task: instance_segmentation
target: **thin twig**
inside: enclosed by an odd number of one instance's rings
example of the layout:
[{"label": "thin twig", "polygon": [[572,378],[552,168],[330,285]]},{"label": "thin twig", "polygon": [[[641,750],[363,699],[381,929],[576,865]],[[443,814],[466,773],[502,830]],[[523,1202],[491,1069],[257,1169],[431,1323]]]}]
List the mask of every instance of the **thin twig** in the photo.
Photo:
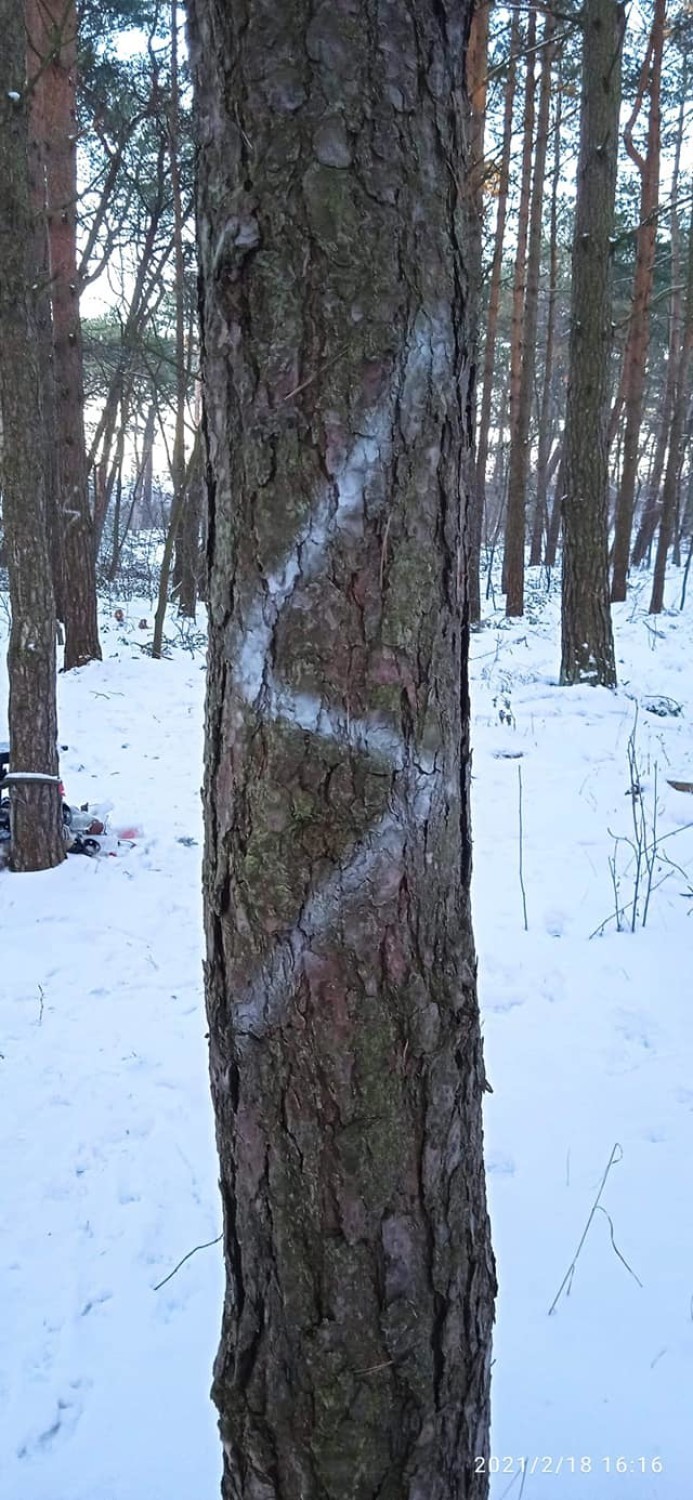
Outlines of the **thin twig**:
[{"label": "thin twig", "polygon": [[524,930],[528,932],[528,922],[526,896],[523,873],[523,798],[522,775],[521,766],[518,764],[518,791],[519,813],[519,878],[522,897],[523,910]]},{"label": "thin twig", "polygon": [[549,1309],[549,1316],[553,1315],[563,1292],[567,1287],[566,1295],[569,1295],[570,1290],[578,1259],[583,1247],[592,1222],[599,1206],[599,1202],[609,1174],[613,1166],[623,1159],[623,1149],[617,1141],[613,1148],[593,1204],[575,1254],[555,1297]]},{"label": "thin twig", "polygon": [[348,346],[346,343],[339,347],[335,355],[331,358],[324,362],[298,385],[288,392],[282,399],[283,403],[292,399],[304,390],[326,371],[336,364]]},{"label": "thin twig", "polygon": [[633,1278],[642,1289],[643,1285],[639,1278],[616,1245],[615,1241],[613,1223],[609,1214],[600,1203],[598,1206],[599,1210],[605,1215],[609,1224],[612,1247],[620,1260]]},{"label": "thin twig", "polygon": [[195,1246],[185,1255],[165,1278],[153,1287],[154,1292],[160,1290],[194,1254],[205,1248],[209,1248],[220,1242],[222,1238],[221,1232],[214,1240]]}]

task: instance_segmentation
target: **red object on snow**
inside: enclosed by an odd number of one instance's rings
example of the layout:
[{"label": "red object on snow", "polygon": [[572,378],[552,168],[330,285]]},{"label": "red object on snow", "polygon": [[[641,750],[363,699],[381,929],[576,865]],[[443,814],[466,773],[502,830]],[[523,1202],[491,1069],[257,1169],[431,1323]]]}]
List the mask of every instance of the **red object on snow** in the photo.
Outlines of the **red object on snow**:
[{"label": "red object on snow", "polygon": [[130,827],[124,827],[116,829],[117,838],[122,841],[134,841],[142,836],[142,828],[135,826]]}]

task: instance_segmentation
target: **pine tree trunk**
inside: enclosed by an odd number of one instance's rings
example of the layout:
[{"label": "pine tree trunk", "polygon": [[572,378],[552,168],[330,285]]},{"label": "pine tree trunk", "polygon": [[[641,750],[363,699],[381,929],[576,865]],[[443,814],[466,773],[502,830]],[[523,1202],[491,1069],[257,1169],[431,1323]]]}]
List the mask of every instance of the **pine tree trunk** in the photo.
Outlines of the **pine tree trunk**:
[{"label": "pine tree trunk", "polygon": [[[470,512],[470,545],[473,560],[475,551],[480,556],[483,535],[486,504],[486,481],[495,373],[495,361],[501,294],[501,287],[508,192],[516,77],[516,58],[520,43],[519,10],[515,9],[512,16],[508,70],[504,96],[504,115],[502,143],[498,177],[498,192],[493,257],[490,276],[488,308],[484,346],[483,373],[477,437],[477,450],[473,496]],[[470,571],[470,618],[475,623],[480,617],[480,597],[477,605],[474,593],[474,569],[472,564]]]},{"label": "pine tree trunk", "polygon": [[[666,0],[655,0],[652,29],[635,107],[625,133],[626,148],[641,172],[641,192],[639,222],[636,240],[636,263],[633,298],[624,362],[624,390],[625,424],[623,439],[623,464],[617,501],[613,552],[612,601],[621,602],[626,598],[632,527],[637,481],[646,368],[649,339],[649,317],[653,280],[656,243],[656,211],[658,203],[661,136],[661,78],[666,6]],[[633,143],[632,132],[645,92],[650,96],[646,154],[643,158]]]},{"label": "pine tree trunk", "polygon": [[198,430],[185,477],[183,506],[176,541],[173,581],[173,593],[181,616],[195,620],[198,593],[200,524],[203,500],[204,478],[202,435]]},{"label": "pine tree trunk", "polygon": [[176,361],[176,405],[172,468],[174,503],[179,515],[175,538],[173,589],[180,613],[194,618],[196,598],[196,578],[194,567],[189,565],[190,554],[197,558],[197,517],[194,507],[194,490],[187,484],[185,440],[186,415],[189,371],[186,346],[185,287],[185,268],[183,234],[183,211],[179,165],[180,136],[178,38],[178,2],[172,0],[171,9],[172,59],[171,66],[171,100],[168,131],[174,217],[174,278]]},{"label": "pine tree trunk", "polygon": [[199,216],[206,424],[212,480],[209,496],[210,628],[205,789],[205,895],[211,1075],[221,1172],[227,1288],[214,1388],[224,1445],[224,1500],[482,1500],[488,1485],[474,1458],[487,1450],[489,1357],[494,1281],[484,1193],[480,1104],[484,1081],[469,901],[469,739],[466,511],[472,439],[465,171],[464,66],[470,4],[412,0],[407,6],[338,0],[311,7],[275,0],[250,9],[221,0],[193,0],[191,33],[199,135]]},{"label": "pine tree trunk", "polygon": [[556,457],[557,480],[554,490],[548,525],[547,536],[544,558],[544,566],[549,569],[555,567],[561,528],[564,486],[563,481],[564,467],[563,463],[564,439],[564,434],[558,445],[558,450]]},{"label": "pine tree trunk", "polygon": [[562,83],[560,72],[557,82],[554,121],[554,152],[552,173],[549,239],[549,284],[546,320],[546,336],[541,400],[539,413],[535,511],[530,554],[530,566],[537,566],[541,563],[543,535],[549,530],[548,507],[548,487],[551,475],[550,456],[553,429],[555,424],[553,382],[555,335],[559,261],[558,252],[558,194],[560,182],[562,155]]},{"label": "pine tree trunk", "polygon": [[529,468],[530,421],[534,388],[544,189],[549,125],[553,52],[552,41],[555,25],[552,13],[548,10],[544,22],[539,101],[529,222],[524,304],[519,351],[519,374],[513,408],[511,431],[506,531],[506,614],[510,617],[520,617],[524,611],[525,537],[526,529],[526,497]]},{"label": "pine tree trunk", "polygon": [[617,169],[623,11],[617,0],[584,0],[581,114],[573,249],[569,365],[562,485],[563,493],[562,647],[561,683],[586,682],[612,687],[617,680],[609,600],[608,565],[608,468],[609,368],[612,332],[611,263]]},{"label": "pine tree trunk", "polygon": [[42,83],[38,40],[41,36],[40,0],[25,0],[25,14],[27,37],[27,77],[32,85],[29,101],[29,168],[33,231],[35,242],[32,254],[36,267],[37,294],[35,303],[42,420],[42,464],[56,616],[60,621],[65,618],[65,583],[62,532],[59,497],[60,492],[56,446],[56,405],[52,310],[50,249],[48,236],[47,205],[45,93]]},{"label": "pine tree trunk", "polygon": [[[512,303],[511,347],[510,352],[510,421],[511,447],[518,420],[522,373],[528,241],[535,113],[536,80],[535,65],[536,27],[536,10],[533,5],[530,9],[527,27],[522,139],[523,143]],[[503,568],[503,589],[506,594],[506,612],[511,615],[521,615],[523,607],[524,555],[524,528],[518,541],[517,516],[508,503],[506,510]]]},{"label": "pine tree trunk", "polygon": [[45,130],[46,199],[51,280],[54,353],[56,442],[64,576],[65,669],[102,657],[98,637],[95,568],[84,429],[82,350],[76,232],[77,177],[76,170],[77,119],[76,108],[77,15],[74,0],[42,0],[34,12],[40,34],[31,40],[39,66],[35,85],[42,93],[41,115]]},{"label": "pine tree trunk", "polygon": [[653,578],[653,585],[649,613],[660,613],[663,607],[667,557],[673,534],[677,508],[681,469],[683,459],[685,426],[690,394],[690,367],[693,348],[693,215],[689,227],[689,248],[685,315],[680,354],[677,364],[676,386],[669,439],[667,462],[662,493],[662,510]]},{"label": "pine tree trunk", "polygon": [[671,293],[666,378],[659,416],[655,449],[647,487],[647,497],[638,529],[632,555],[632,564],[638,567],[649,553],[661,514],[660,493],[667,451],[667,442],[675,399],[676,373],[680,352],[682,311],[680,226],[678,212],[678,197],[681,151],[685,135],[685,114],[687,102],[686,71],[685,61],[673,166],[670,213],[671,273]]},{"label": "pine tree trunk", "polygon": [[[484,212],[485,139],[488,69],[488,41],[490,0],[473,0],[473,10],[467,54],[467,84],[470,106],[469,166],[467,176],[467,190],[470,196],[470,227],[472,231],[469,253],[474,269],[473,301],[478,314],[481,304],[482,266],[482,239]],[[481,615],[480,571],[481,559],[481,538],[483,522],[483,502],[476,485],[472,485],[468,518],[469,583],[468,587],[470,618],[472,622],[479,622]],[[474,366],[478,366],[478,329],[474,338]]]},{"label": "pine tree trunk", "polygon": [[26,92],[26,38],[23,9],[10,0],[0,0],[0,317],[0,424],[2,428],[1,479],[12,621],[8,654],[10,757],[10,772],[47,778],[15,782],[11,791],[12,865],[16,871],[48,870],[66,857],[58,783],[55,636],[55,613],[42,468],[42,421],[35,293],[37,274],[30,194],[28,150],[28,102]]}]

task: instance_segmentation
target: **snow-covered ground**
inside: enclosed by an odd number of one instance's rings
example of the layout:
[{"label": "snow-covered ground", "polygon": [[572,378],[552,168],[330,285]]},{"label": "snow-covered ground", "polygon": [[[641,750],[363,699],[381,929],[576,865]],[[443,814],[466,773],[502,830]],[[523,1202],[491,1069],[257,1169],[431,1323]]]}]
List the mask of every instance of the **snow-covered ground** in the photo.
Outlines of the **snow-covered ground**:
[{"label": "snow-covered ground", "polygon": [[[693,1025],[693,826],[693,797],[670,788],[667,779],[693,782],[693,603],[652,623],[645,614],[647,591],[616,611],[619,691],[557,688],[558,601],[535,575],[528,618],[509,626],[495,614],[473,638],[475,914],[489,1079],[485,1133],[500,1288],[494,1370],[494,1497],[685,1500],[690,1491],[690,1403],[693,1386]],[[204,657],[180,647],[170,660],[155,664],[142,651],[138,620],[148,607],[134,602],[122,627],[105,612],[105,662],[60,679],[61,767],[70,801],[111,802],[113,824],[139,824],[144,834],[116,859],[71,858],[51,875],[0,877],[0,1494],[3,1500],[212,1500],[218,1493],[219,1452],[208,1390],[223,1293],[219,1245],[201,1249],[159,1291],[154,1289],[191,1248],[216,1238],[220,1223],[206,1064],[201,976],[200,801]],[[617,932],[610,860],[615,858],[621,908],[633,897],[632,851],[633,801],[627,750],[637,710],[636,742],[647,842],[659,841],[645,928]],[[549,1315],[612,1162],[571,1279]],[[520,776],[526,929],[520,877]]]}]

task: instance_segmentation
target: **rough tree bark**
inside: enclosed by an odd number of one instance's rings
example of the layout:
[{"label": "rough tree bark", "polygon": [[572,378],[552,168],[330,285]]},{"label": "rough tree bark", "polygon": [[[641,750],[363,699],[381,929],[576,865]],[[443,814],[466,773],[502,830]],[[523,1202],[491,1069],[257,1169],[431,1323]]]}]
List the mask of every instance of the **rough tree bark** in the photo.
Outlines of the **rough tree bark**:
[{"label": "rough tree bark", "polygon": [[65,856],[58,774],[54,603],[41,460],[41,415],[37,324],[34,292],[36,282],[28,158],[28,106],[25,88],[26,42],[23,7],[14,0],[0,0],[0,325],[0,407],[2,434],[1,480],[12,620],[8,654],[10,770],[54,779],[20,781],[12,789],[12,867],[19,872],[56,866]]},{"label": "rough tree bark", "polygon": [[[623,602],[626,597],[632,526],[636,490],[649,334],[649,318],[654,270],[661,142],[661,78],[665,28],[666,0],[654,0],[652,28],[640,79],[637,99],[624,133],[625,147],[641,173],[641,189],[632,308],[624,357],[623,392],[625,419],[623,439],[623,464],[617,500],[613,552],[612,601]],[[642,156],[633,142],[633,129],[646,92],[650,96],[646,153]]]},{"label": "rough tree bark", "polygon": [[45,132],[45,139],[35,145],[43,151],[51,283],[55,387],[55,420],[59,499],[58,512],[61,529],[64,578],[65,669],[69,669],[101,657],[98,633],[95,571],[84,427],[84,396],[76,230],[77,179],[76,170],[76,110],[77,15],[74,0],[44,0],[31,8],[32,32],[30,46],[35,62],[34,88],[42,95],[35,115]]},{"label": "rough tree bark", "polygon": [[561,683],[588,682],[612,687],[617,680],[609,599],[608,560],[608,475],[609,361],[612,337],[611,265],[618,149],[618,128],[621,91],[621,55],[625,12],[617,0],[584,0],[581,111],[572,266],[572,286],[568,386],[562,472],[563,539]]},{"label": "rough tree bark", "polygon": [[488,1483],[473,1461],[487,1445],[489,1358],[494,1282],[484,1191],[481,1108],[484,1079],[470,913],[467,564],[464,525],[472,439],[464,75],[469,3],[278,0],[191,0],[191,36],[199,135],[199,238],[206,421],[212,486],[209,494],[210,628],[205,787],[205,895],[211,1074],[221,1172],[227,1288],[214,1388],[224,1444],[224,1500],[481,1500]]}]

